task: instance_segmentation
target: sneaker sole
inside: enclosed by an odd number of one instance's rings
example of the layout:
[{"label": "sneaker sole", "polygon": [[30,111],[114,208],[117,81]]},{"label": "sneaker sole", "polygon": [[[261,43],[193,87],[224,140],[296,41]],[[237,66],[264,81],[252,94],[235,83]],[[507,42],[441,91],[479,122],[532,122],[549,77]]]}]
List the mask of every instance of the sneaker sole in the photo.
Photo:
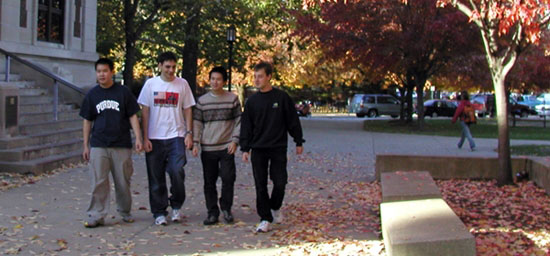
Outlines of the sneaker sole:
[{"label": "sneaker sole", "polygon": [[103,224],[105,223],[96,223],[95,225],[91,225],[87,222],[84,222],[84,227],[89,228],[95,228],[101,226],[105,225]]}]

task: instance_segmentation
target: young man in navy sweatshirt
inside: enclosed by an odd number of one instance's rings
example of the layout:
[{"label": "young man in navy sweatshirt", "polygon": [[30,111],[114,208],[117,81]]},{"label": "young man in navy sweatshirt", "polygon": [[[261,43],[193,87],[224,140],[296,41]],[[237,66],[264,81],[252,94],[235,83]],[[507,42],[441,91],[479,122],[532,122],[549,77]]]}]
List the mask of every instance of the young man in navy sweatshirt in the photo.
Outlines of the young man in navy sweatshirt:
[{"label": "young man in navy sweatshirt", "polygon": [[[241,120],[241,129],[240,142],[243,162],[248,162],[250,156],[255,183],[257,211],[261,219],[255,232],[269,232],[271,223],[281,223],[283,215],[280,211],[284,197],[287,180],[287,150],[288,132],[293,137],[296,144],[296,154],[300,155],[303,151],[303,134],[299,119],[292,100],[287,93],[271,86],[270,80],[272,76],[272,65],[266,62],[261,62],[254,67],[254,82],[258,91],[247,100]],[[267,185],[268,174],[273,183],[273,189],[270,197]]]}]

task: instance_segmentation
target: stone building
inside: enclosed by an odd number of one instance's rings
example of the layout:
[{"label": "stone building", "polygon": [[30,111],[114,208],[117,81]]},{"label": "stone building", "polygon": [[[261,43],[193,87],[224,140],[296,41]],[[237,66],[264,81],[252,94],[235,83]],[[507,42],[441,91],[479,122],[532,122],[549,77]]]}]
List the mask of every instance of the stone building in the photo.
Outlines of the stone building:
[{"label": "stone building", "polygon": [[[78,106],[81,102],[85,91],[95,84],[94,62],[98,59],[96,47],[97,0],[0,0],[0,172],[40,173],[82,161],[82,120],[78,114]],[[10,72],[6,74],[7,67]]]},{"label": "stone building", "polygon": [[[80,87],[88,87],[95,83],[95,75],[93,69],[93,64],[98,58],[96,51],[96,34],[97,0],[0,0],[0,48],[39,65],[71,82]],[[15,61],[12,65],[12,72],[20,74],[23,79],[35,80],[39,84],[43,77],[30,71],[23,70]],[[0,61],[3,71],[4,61]]]}]

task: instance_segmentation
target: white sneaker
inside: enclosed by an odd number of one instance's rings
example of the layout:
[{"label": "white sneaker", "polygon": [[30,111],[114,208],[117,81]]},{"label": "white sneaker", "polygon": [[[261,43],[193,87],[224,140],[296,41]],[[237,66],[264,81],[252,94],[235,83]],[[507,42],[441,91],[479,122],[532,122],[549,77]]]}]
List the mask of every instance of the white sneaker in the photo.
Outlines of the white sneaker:
[{"label": "white sneaker", "polygon": [[182,216],[179,209],[172,209],[172,214],[171,221],[174,222],[180,222],[182,218]]},{"label": "white sneaker", "polygon": [[269,227],[270,223],[269,222],[264,220],[265,221],[261,221],[258,225],[256,229],[256,232],[267,232],[271,229]]},{"label": "white sneaker", "polygon": [[161,226],[166,226],[168,224],[165,216],[163,215],[159,216],[155,219],[155,224],[158,226],[163,225]]},{"label": "white sneaker", "polygon": [[284,219],[283,212],[282,214],[281,210],[271,210],[271,211],[273,218],[273,223],[279,224],[283,223]]}]

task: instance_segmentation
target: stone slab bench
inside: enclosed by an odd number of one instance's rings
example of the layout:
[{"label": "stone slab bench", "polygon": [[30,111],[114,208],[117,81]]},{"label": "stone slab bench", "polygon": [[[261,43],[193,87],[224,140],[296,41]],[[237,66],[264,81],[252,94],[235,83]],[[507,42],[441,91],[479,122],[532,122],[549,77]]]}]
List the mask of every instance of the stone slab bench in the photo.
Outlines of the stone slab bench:
[{"label": "stone slab bench", "polygon": [[448,256],[455,255],[459,256],[476,255],[475,240],[473,236],[444,200],[440,199],[422,199],[424,200],[401,201],[385,203],[381,203],[381,212],[382,232],[386,249],[386,253],[391,256],[417,256],[444,255]]},{"label": "stone slab bench", "polygon": [[424,256],[435,255],[476,255],[475,239],[458,217],[441,197],[440,191],[429,173],[424,171],[420,172],[412,171],[410,172],[386,172],[381,174],[381,181],[383,202],[380,207],[381,214],[382,232],[386,249],[388,255],[420,255]]},{"label": "stone slab bench", "polygon": [[[428,171],[433,178],[440,179],[493,179],[497,177],[498,173],[498,157],[464,156],[442,156],[420,155],[381,154],[377,154],[375,170],[377,179],[380,179],[380,174],[384,172],[407,171]],[[512,169],[516,171],[523,171],[528,168],[527,164],[530,159],[518,157],[512,158]]]},{"label": "stone slab bench", "polygon": [[[485,157],[473,156],[469,157],[463,156],[437,156],[415,155],[385,154],[377,154],[376,159],[376,166],[375,170],[376,178],[380,181],[381,174],[386,172],[405,171],[413,171],[417,170],[428,171],[433,178],[440,179],[496,179],[498,174],[498,159],[495,157]],[[512,157],[512,166],[513,176],[518,172],[528,172],[530,180],[534,181],[539,187],[545,189],[546,193],[550,195],[550,162],[543,158],[531,157]]]},{"label": "stone slab bench", "polygon": [[381,173],[382,202],[388,202],[412,200],[436,198],[441,198],[441,194],[430,173],[425,171],[417,172],[418,171],[403,172],[397,171],[399,172]]}]

